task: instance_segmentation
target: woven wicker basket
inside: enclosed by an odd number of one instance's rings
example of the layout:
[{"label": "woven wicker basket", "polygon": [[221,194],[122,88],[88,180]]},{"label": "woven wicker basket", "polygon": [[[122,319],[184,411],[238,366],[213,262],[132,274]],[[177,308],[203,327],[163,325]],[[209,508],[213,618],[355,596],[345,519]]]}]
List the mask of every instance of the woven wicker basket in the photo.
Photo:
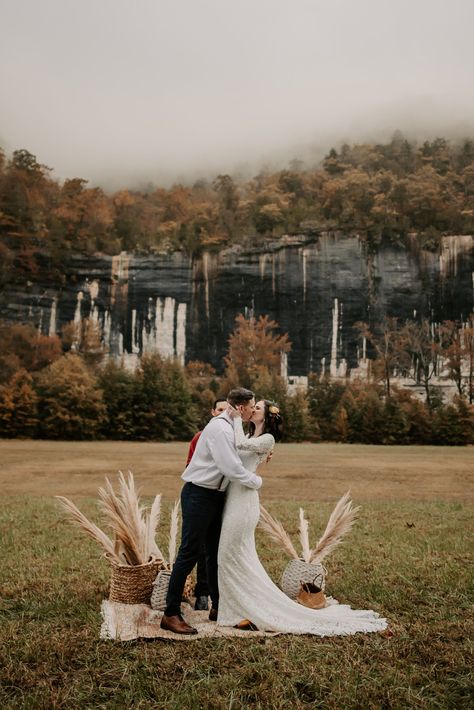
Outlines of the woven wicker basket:
[{"label": "woven wicker basket", "polygon": [[[166,600],[171,573],[171,569],[161,569],[158,573],[153,583],[153,589],[150,602],[152,608],[159,611],[164,611],[166,607]],[[183,598],[187,599],[193,596],[194,581],[190,574],[186,580],[185,586],[183,592]]]},{"label": "woven wicker basket", "polygon": [[149,604],[153,586],[153,582],[157,574],[164,564],[161,559],[153,558],[148,563],[139,565],[119,565],[106,555],[112,570],[110,587],[109,600],[115,602],[127,604]]},{"label": "woven wicker basket", "polygon": [[323,565],[319,563],[307,563],[299,559],[294,559],[289,562],[282,575],[280,582],[280,587],[287,596],[295,600],[300,590],[301,582],[312,582],[317,575],[322,575],[322,580],[321,587],[324,592],[325,585],[325,579],[327,571]]}]

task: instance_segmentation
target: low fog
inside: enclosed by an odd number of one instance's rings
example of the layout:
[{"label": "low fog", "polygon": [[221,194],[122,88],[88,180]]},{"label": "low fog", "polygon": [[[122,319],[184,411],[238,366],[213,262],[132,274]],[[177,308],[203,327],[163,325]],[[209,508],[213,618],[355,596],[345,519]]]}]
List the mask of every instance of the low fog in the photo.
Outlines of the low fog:
[{"label": "low fog", "polygon": [[264,166],[280,167],[295,157],[310,166],[316,164],[329,147],[345,141],[389,139],[397,128],[411,139],[474,136],[474,44],[471,37],[474,24],[473,0],[271,0],[140,0],[136,4],[126,0],[1,0],[0,86],[2,105],[0,116],[0,144],[7,152],[26,147],[59,178],[79,176],[110,189],[185,181],[222,172],[247,175]]}]

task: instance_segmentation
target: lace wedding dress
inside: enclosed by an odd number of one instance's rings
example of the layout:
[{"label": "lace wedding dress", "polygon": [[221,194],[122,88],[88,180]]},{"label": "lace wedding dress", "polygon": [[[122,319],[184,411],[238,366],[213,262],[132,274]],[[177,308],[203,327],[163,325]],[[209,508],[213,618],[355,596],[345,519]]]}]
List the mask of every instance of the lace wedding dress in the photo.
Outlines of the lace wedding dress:
[{"label": "lace wedding dress", "polygon": [[[310,634],[319,636],[348,635],[360,632],[373,632],[385,629],[388,623],[375,612],[368,610],[353,610],[347,605],[338,604],[335,600],[328,600],[328,606],[319,610],[313,610],[303,606],[287,597],[272,581],[261,564],[256,551],[254,533],[259,517],[259,491],[246,487],[235,481],[231,481],[228,487],[218,554],[219,588],[220,594],[218,624],[222,626],[233,626],[244,619],[250,620],[261,630],[299,634]],[[263,462],[274,445],[274,437],[270,434],[264,434],[256,438],[247,438],[243,432],[241,420],[237,418],[234,422],[237,449],[246,468],[253,471]]]}]

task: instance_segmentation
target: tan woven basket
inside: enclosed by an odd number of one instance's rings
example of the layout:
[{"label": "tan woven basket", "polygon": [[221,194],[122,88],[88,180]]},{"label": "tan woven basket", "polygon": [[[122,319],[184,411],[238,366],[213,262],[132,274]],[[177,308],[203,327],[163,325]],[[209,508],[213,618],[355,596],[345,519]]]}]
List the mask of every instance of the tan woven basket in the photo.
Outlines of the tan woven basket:
[{"label": "tan woven basket", "polygon": [[[161,569],[158,573],[153,583],[153,589],[150,602],[152,609],[160,611],[164,611],[166,607],[166,600],[171,573],[171,569]],[[191,575],[189,575],[186,580],[185,586],[183,592],[183,598],[188,599],[193,596],[194,581]]]},{"label": "tan woven basket", "polygon": [[321,589],[324,591],[325,587],[325,579],[327,572],[326,568],[321,563],[307,563],[299,559],[294,559],[289,562],[282,575],[280,582],[280,587],[285,594],[292,599],[296,600],[302,583],[307,583],[312,582],[317,575],[322,575]]},{"label": "tan woven basket", "polygon": [[304,606],[314,609],[320,609],[325,607],[326,603],[326,597],[320,585],[324,583],[324,576],[322,573],[318,573],[312,582],[303,582],[301,583],[299,592],[296,598],[296,601]]},{"label": "tan woven basket", "polygon": [[109,600],[115,602],[127,604],[149,604],[153,587],[153,582],[158,572],[164,565],[163,560],[156,558],[151,559],[148,563],[139,565],[119,565],[106,555],[112,570],[110,587]]}]

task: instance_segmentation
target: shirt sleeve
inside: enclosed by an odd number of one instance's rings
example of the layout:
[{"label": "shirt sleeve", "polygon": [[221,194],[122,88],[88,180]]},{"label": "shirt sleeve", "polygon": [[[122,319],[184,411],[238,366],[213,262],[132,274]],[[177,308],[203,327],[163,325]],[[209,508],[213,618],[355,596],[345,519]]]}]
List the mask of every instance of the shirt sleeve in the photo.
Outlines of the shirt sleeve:
[{"label": "shirt sleeve", "polygon": [[251,451],[260,454],[267,454],[274,449],[275,439],[271,434],[267,433],[257,437],[247,437],[243,430],[242,421],[240,417],[235,417],[233,421],[234,427],[235,442],[237,449]]},{"label": "shirt sleeve", "polygon": [[232,480],[236,480],[247,487],[255,489],[259,489],[262,485],[262,478],[256,474],[247,470],[242,463],[235,448],[233,432],[231,426],[226,426],[225,430],[220,429],[208,437],[208,446],[216,465],[223,475]]}]

